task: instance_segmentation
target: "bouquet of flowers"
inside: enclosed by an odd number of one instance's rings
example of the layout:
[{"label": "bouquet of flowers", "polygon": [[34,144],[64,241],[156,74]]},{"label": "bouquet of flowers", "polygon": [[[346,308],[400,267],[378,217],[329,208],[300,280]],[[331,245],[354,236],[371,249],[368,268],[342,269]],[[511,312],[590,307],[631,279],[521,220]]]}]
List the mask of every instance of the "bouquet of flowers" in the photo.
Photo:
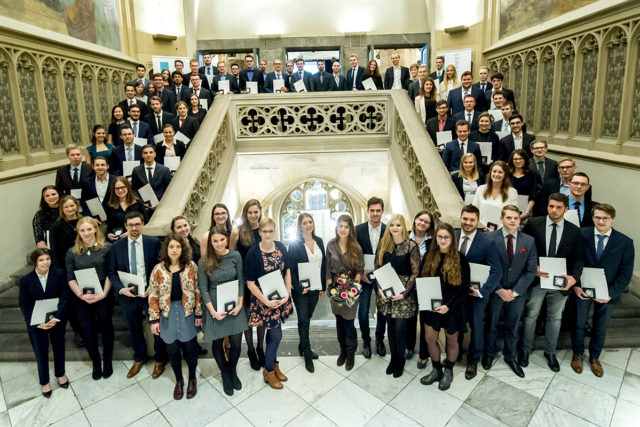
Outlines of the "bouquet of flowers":
[{"label": "bouquet of flowers", "polygon": [[348,308],[355,304],[361,293],[361,285],[353,280],[351,277],[345,274],[341,274],[334,283],[331,284],[328,291],[331,299],[336,302],[345,304]]}]

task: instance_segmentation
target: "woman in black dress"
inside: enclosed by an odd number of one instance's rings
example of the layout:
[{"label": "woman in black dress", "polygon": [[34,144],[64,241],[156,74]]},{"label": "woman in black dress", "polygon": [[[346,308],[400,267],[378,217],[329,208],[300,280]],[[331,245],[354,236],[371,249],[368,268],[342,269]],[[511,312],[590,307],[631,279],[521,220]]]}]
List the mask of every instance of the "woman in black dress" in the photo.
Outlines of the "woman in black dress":
[{"label": "woman in black dress", "polygon": [[39,209],[34,216],[32,221],[32,225],[35,242],[38,248],[45,248],[49,247],[49,232],[52,225],[59,218],[59,195],[58,191],[54,185],[48,185],[43,188],[41,192],[41,197]]},{"label": "woman in black dress", "polygon": [[374,82],[377,89],[379,90],[383,90],[383,82],[380,73],[377,61],[372,59],[368,64],[365,70],[365,75],[363,80],[369,79],[367,78],[372,78]]},{"label": "woman in black dress", "polygon": [[[435,234],[435,238],[426,256],[420,277],[439,277],[443,300],[442,305],[434,310],[424,310],[424,317],[426,328],[426,339],[433,367],[431,373],[421,378],[421,384],[428,385],[438,381],[440,390],[447,390],[450,386],[453,379],[453,374],[452,370],[459,353],[458,334],[466,331],[463,311],[464,301],[470,289],[470,269],[465,257],[460,254],[455,243],[455,236],[453,227],[445,223],[440,223]],[[440,347],[438,341],[438,336],[441,328],[445,328],[446,338],[446,359],[443,366],[440,361]]]},{"label": "woman in black dress", "polygon": [[145,212],[145,208],[143,202],[137,199],[134,194],[129,180],[126,177],[120,176],[115,179],[113,191],[110,199],[108,203],[107,218],[107,237],[112,242],[122,238],[126,238],[127,234],[125,228],[125,217],[128,212],[137,211],[141,213],[144,218]]},{"label": "woman in black dress", "polygon": [[201,125],[207,113],[206,109],[201,108],[200,104],[200,100],[198,96],[193,93],[189,98],[189,104],[188,115],[197,119]]},{"label": "woman in black dress", "polygon": [[[318,301],[323,296],[326,285],[326,260],[324,246],[322,239],[315,235],[315,224],[312,216],[307,213],[301,213],[298,218],[297,238],[290,243],[288,251],[288,261],[291,271],[292,295],[298,318],[298,331],[300,342],[298,348],[299,354],[304,357],[306,370],[314,373],[313,359],[317,359],[318,355],[312,351],[309,336],[310,321]],[[302,284],[300,280],[299,269],[299,263],[309,263],[320,270],[321,290],[312,290]]]},{"label": "woman in black dress", "polygon": [[115,146],[124,144],[120,138],[119,126],[125,122],[125,115],[122,108],[118,104],[112,108],[111,121],[108,128],[108,137],[107,141]]},{"label": "woman in black dress", "polygon": [[[542,185],[539,175],[531,171],[529,167],[529,158],[523,149],[515,149],[511,154],[508,163],[510,171],[509,177],[512,185],[517,191],[519,196],[528,196],[528,202],[526,207],[521,214],[521,221],[525,221],[526,219],[533,210],[536,196]],[[521,209],[525,206],[520,206]]]},{"label": "woman in black dress", "polygon": [[56,267],[64,269],[66,265],[66,253],[74,244],[77,235],[76,228],[77,221],[81,217],[80,212],[80,205],[77,199],[69,194],[61,198],[59,202],[59,217],[52,225],[50,229],[50,245],[52,252],[52,261]]}]

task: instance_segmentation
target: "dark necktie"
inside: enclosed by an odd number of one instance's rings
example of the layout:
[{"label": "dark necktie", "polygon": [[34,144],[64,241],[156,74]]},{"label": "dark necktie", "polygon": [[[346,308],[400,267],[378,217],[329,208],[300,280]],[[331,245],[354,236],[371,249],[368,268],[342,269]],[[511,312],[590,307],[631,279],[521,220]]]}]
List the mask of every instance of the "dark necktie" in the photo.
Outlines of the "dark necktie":
[{"label": "dark necktie", "polygon": [[460,144],[460,150],[462,154],[466,153],[464,151],[464,144],[462,141]]},{"label": "dark necktie", "polygon": [[133,241],[131,244],[130,257],[130,273],[134,275],[137,275],[137,256],[136,249],[137,241]]},{"label": "dark necktie", "polygon": [[469,237],[465,235],[463,238],[462,244],[460,248],[460,252],[461,254],[466,256],[467,250],[467,246],[469,238]]},{"label": "dark necktie", "polygon": [[514,256],[513,238],[513,234],[508,234],[507,239],[507,257],[510,265],[512,263]]},{"label": "dark necktie", "polygon": [[150,183],[152,179],[152,169],[151,167],[147,167],[148,173],[148,182]]},{"label": "dark necktie", "polygon": [[597,236],[598,240],[596,250],[596,256],[599,261],[601,257],[604,250],[604,241],[607,236],[606,235],[598,234]]},{"label": "dark necktie", "polygon": [[161,116],[159,115],[156,116],[157,127],[158,133],[162,132],[162,129]]},{"label": "dark necktie", "polygon": [[303,78],[303,72],[299,72],[299,77],[301,81]]},{"label": "dark necktie", "polygon": [[206,70],[208,75],[212,74],[211,73],[211,68],[209,67],[208,66]]},{"label": "dark necktie", "polygon": [[471,115],[472,115],[471,113],[467,113],[467,120],[470,124],[471,122]]},{"label": "dark necktie", "polygon": [[544,176],[545,171],[544,166],[544,161],[538,161],[537,164],[537,169],[540,176],[542,179]]},{"label": "dark necktie", "polygon": [[183,126],[184,124],[184,120],[182,117],[180,120],[180,130]]},{"label": "dark necktie", "polygon": [[320,75],[320,82],[322,85],[323,81],[324,72],[321,72]]},{"label": "dark necktie", "polygon": [[73,168],[73,178],[72,178],[74,186],[77,186],[79,183],[78,168],[76,167],[77,168]]},{"label": "dark necktie", "polygon": [[582,216],[580,210],[581,202],[579,201],[574,201],[574,207],[578,214],[580,220],[580,224],[582,221]]},{"label": "dark necktie", "polygon": [[276,80],[281,80],[281,76],[280,73],[277,73],[276,76]]},{"label": "dark necktie", "polygon": [[481,83],[481,89],[483,93],[485,90],[486,83],[485,85],[485,83]]},{"label": "dark necktie", "polygon": [[176,87],[176,95],[179,99],[180,94],[180,90],[181,88],[177,86]]},{"label": "dark necktie", "polygon": [[552,222],[551,227],[552,225],[552,230],[550,240],[548,252],[548,257],[555,257],[556,255],[557,229],[557,224]]}]

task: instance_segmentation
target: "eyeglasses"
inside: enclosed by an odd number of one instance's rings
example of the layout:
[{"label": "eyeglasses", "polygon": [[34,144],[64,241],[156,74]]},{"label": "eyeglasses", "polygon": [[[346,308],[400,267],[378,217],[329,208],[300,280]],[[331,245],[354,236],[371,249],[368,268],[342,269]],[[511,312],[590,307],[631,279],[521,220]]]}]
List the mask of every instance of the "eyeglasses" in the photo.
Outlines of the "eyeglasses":
[{"label": "eyeglasses", "polygon": [[540,151],[545,149],[547,147],[542,146],[540,147],[532,147],[532,151]]},{"label": "eyeglasses", "polygon": [[580,188],[581,187],[585,187],[589,185],[589,183],[572,182],[569,183],[572,185]]},{"label": "eyeglasses", "polygon": [[272,234],[275,233],[275,230],[260,230],[260,233],[268,234]]},{"label": "eyeglasses", "polygon": [[436,238],[440,240],[451,240],[451,236],[448,235],[444,236],[437,235]]},{"label": "eyeglasses", "polygon": [[124,186],[120,186],[122,187],[114,187],[114,190],[117,191],[125,190],[127,188]]},{"label": "eyeglasses", "polygon": [[216,217],[226,216],[229,215],[225,212],[220,212],[212,214]]},{"label": "eyeglasses", "polygon": [[609,216],[605,217],[599,216],[595,216],[592,218],[596,221],[607,221],[612,219],[613,218]]},{"label": "eyeglasses", "polygon": [[572,165],[570,166],[558,166],[558,169],[564,170],[574,168],[574,166]]},{"label": "eyeglasses", "polygon": [[126,226],[132,228],[138,228],[143,226],[143,224],[141,223],[127,223]]}]

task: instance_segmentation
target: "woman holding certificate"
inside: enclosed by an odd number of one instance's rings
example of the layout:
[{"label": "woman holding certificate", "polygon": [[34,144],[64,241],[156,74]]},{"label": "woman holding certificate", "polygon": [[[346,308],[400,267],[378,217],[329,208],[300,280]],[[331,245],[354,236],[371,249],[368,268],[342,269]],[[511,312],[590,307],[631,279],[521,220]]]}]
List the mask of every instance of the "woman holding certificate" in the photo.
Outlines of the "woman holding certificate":
[{"label": "woman holding certificate", "polygon": [[415,280],[419,274],[421,261],[419,248],[417,243],[409,238],[404,217],[399,214],[394,214],[388,224],[377,250],[375,258],[375,264],[376,270],[386,264],[390,264],[405,288],[404,292],[396,294],[389,298],[385,297],[382,288],[383,284],[378,281],[378,297],[376,301],[378,312],[385,316],[389,325],[389,340],[391,359],[386,371],[388,375],[393,374],[394,378],[400,377],[403,373],[405,363],[406,337],[408,319],[414,318],[418,310],[417,298],[415,288]]},{"label": "woman holding certificate", "polygon": [[[70,290],[77,300],[74,305],[77,318],[79,322],[86,349],[93,363],[92,379],[109,378],[113,372],[112,363],[114,343],[114,331],[112,319],[114,300],[110,281],[106,273],[106,257],[111,245],[106,242],[99,228],[98,221],[91,217],[82,217],[77,224],[78,234],[73,247],[67,252],[66,261],[67,278]],[[78,270],[92,269],[97,277],[99,283],[86,283],[78,277]],[[103,354],[101,359],[98,341],[98,331],[102,332]]]},{"label": "woman holding certificate", "polygon": [[472,204],[480,209],[480,221],[488,230],[496,230],[499,223],[500,213],[503,206],[510,205],[518,205],[518,193],[511,185],[509,177],[509,167],[504,161],[496,161],[491,164],[486,180],[486,184],[480,185],[475,194]]},{"label": "woman holding certificate", "polygon": [[[49,398],[53,392],[49,381],[49,368],[48,361],[50,340],[53,352],[55,376],[60,387],[69,388],[69,382],[65,374],[65,358],[64,337],[66,325],[66,315],[68,292],[64,271],[52,268],[51,250],[45,248],[38,248],[30,254],[30,263],[34,265],[35,269],[20,280],[19,287],[19,305],[27,325],[28,334],[34,351],[38,369],[38,373],[43,396]],[[34,309],[38,301],[58,298],[57,311],[52,316],[45,312],[42,319],[33,319]]]},{"label": "woman holding certificate", "polygon": [[189,374],[187,393],[187,399],[193,398],[197,393],[196,368],[199,348],[196,337],[197,333],[196,328],[202,325],[202,316],[200,292],[198,284],[198,269],[191,257],[191,249],[188,242],[179,234],[171,233],[165,238],[159,254],[160,262],[153,269],[150,276],[148,292],[149,308],[149,317],[152,333],[159,336],[167,345],[167,352],[176,380],[173,396],[175,400],[180,400],[183,396],[184,380],[182,374],[182,349],[187,363]]},{"label": "woman holding certificate", "polygon": [[518,205],[523,212],[520,216],[523,223],[533,210],[534,202],[538,192],[542,187],[542,183],[539,175],[531,171],[529,167],[529,157],[523,149],[516,149],[511,153],[508,164],[510,169],[509,179],[519,196],[528,196],[526,206]]},{"label": "woman holding certificate", "polygon": [[[232,397],[234,390],[241,390],[242,384],[237,375],[236,368],[241,350],[242,333],[248,328],[243,303],[244,296],[243,273],[243,266],[240,254],[227,248],[228,240],[226,229],[220,226],[215,226],[208,231],[207,249],[206,254],[200,261],[198,265],[198,274],[202,300],[206,309],[203,318],[203,325],[204,341],[212,341],[212,353],[221,372],[224,393]],[[218,296],[223,287],[235,287],[236,300],[225,308]],[[229,337],[230,348],[227,362],[223,346],[224,337]]]},{"label": "woman holding certificate", "polygon": [[49,238],[52,255],[52,261],[57,268],[65,268],[65,259],[68,249],[73,246],[76,238],[76,224],[81,216],[80,211],[80,205],[77,199],[69,194],[61,198],[59,202],[59,215],[57,220],[51,225]]},{"label": "woman holding certificate", "polygon": [[[244,274],[248,287],[252,294],[251,299],[248,324],[251,326],[266,329],[266,338],[265,361],[263,376],[265,382],[275,389],[283,388],[281,381],[286,381],[287,377],[280,371],[277,359],[277,352],[282,336],[281,323],[288,318],[292,310],[292,306],[289,298],[291,291],[291,277],[289,267],[287,263],[287,251],[283,243],[275,240],[275,221],[269,218],[260,220],[259,231],[262,240],[250,248],[244,263]],[[285,289],[275,292],[266,292],[267,278],[270,272],[280,272],[281,278],[269,276],[269,285],[273,281],[276,285],[284,283]]]},{"label": "woman holding certificate", "polygon": [[165,123],[162,130],[164,141],[156,143],[156,157],[155,161],[160,164],[165,165],[165,157],[179,157],[180,161],[181,161],[186,153],[187,148],[183,141],[177,140],[175,138],[175,131],[173,125],[169,123]]},{"label": "woman holding certificate", "polygon": [[[340,354],[337,360],[338,367],[344,365],[347,372],[353,368],[355,353],[357,346],[357,332],[354,324],[354,320],[358,311],[358,305],[360,293],[359,281],[364,269],[364,259],[363,252],[357,241],[354,224],[350,215],[341,215],[336,222],[336,237],[328,243],[326,254],[326,267],[327,285],[331,299],[331,309],[336,318],[337,335],[340,347]],[[340,292],[338,287],[350,284],[345,291]]]},{"label": "woman holding certificate", "polygon": [[[435,240],[431,245],[424,261],[421,277],[438,277],[442,295],[441,304],[433,309],[424,311],[424,321],[426,328],[426,340],[433,367],[431,373],[421,378],[421,384],[428,385],[438,381],[440,390],[447,390],[450,386],[453,379],[453,374],[452,370],[459,353],[458,334],[466,331],[463,309],[463,303],[470,288],[470,267],[464,255],[460,254],[455,243],[454,228],[450,225],[442,222],[436,231]],[[440,347],[438,341],[438,336],[441,328],[445,328],[446,338],[446,358],[443,371],[443,365],[440,361]]]},{"label": "woman holding certificate", "polygon": [[468,201],[473,201],[478,188],[482,183],[484,177],[479,170],[476,161],[476,156],[472,153],[466,153],[462,155],[460,162],[460,170],[453,174],[452,175],[452,179],[458,191],[465,202],[466,205]]},{"label": "woman holding certificate", "polygon": [[127,233],[125,227],[125,217],[127,213],[134,211],[140,212],[145,217],[145,208],[143,202],[136,198],[134,194],[129,180],[125,176],[120,176],[115,179],[113,190],[108,203],[107,218],[107,236],[110,241],[116,241],[119,239],[127,237]]},{"label": "woman holding certificate", "polygon": [[[298,332],[300,340],[298,348],[300,355],[304,357],[306,370],[314,373],[313,359],[317,359],[318,355],[312,351],[309,338],[309,331],[310,321],[318,301],[323,296],[326,282],[326,261],[324,247],[322,239],[315,235],[315,224],[312,216],[307,213],[301,213],[298,218],[297,237],[289,246],[288,255],[288,261],[291,270],[292,294],[298,317]],[[314,285],[319,285],[320,289],[313,289]],[[310,272],[315,272],[314,277],[310,277]],[[312,283],[315,280],[320,280],[319,284]]]}]

